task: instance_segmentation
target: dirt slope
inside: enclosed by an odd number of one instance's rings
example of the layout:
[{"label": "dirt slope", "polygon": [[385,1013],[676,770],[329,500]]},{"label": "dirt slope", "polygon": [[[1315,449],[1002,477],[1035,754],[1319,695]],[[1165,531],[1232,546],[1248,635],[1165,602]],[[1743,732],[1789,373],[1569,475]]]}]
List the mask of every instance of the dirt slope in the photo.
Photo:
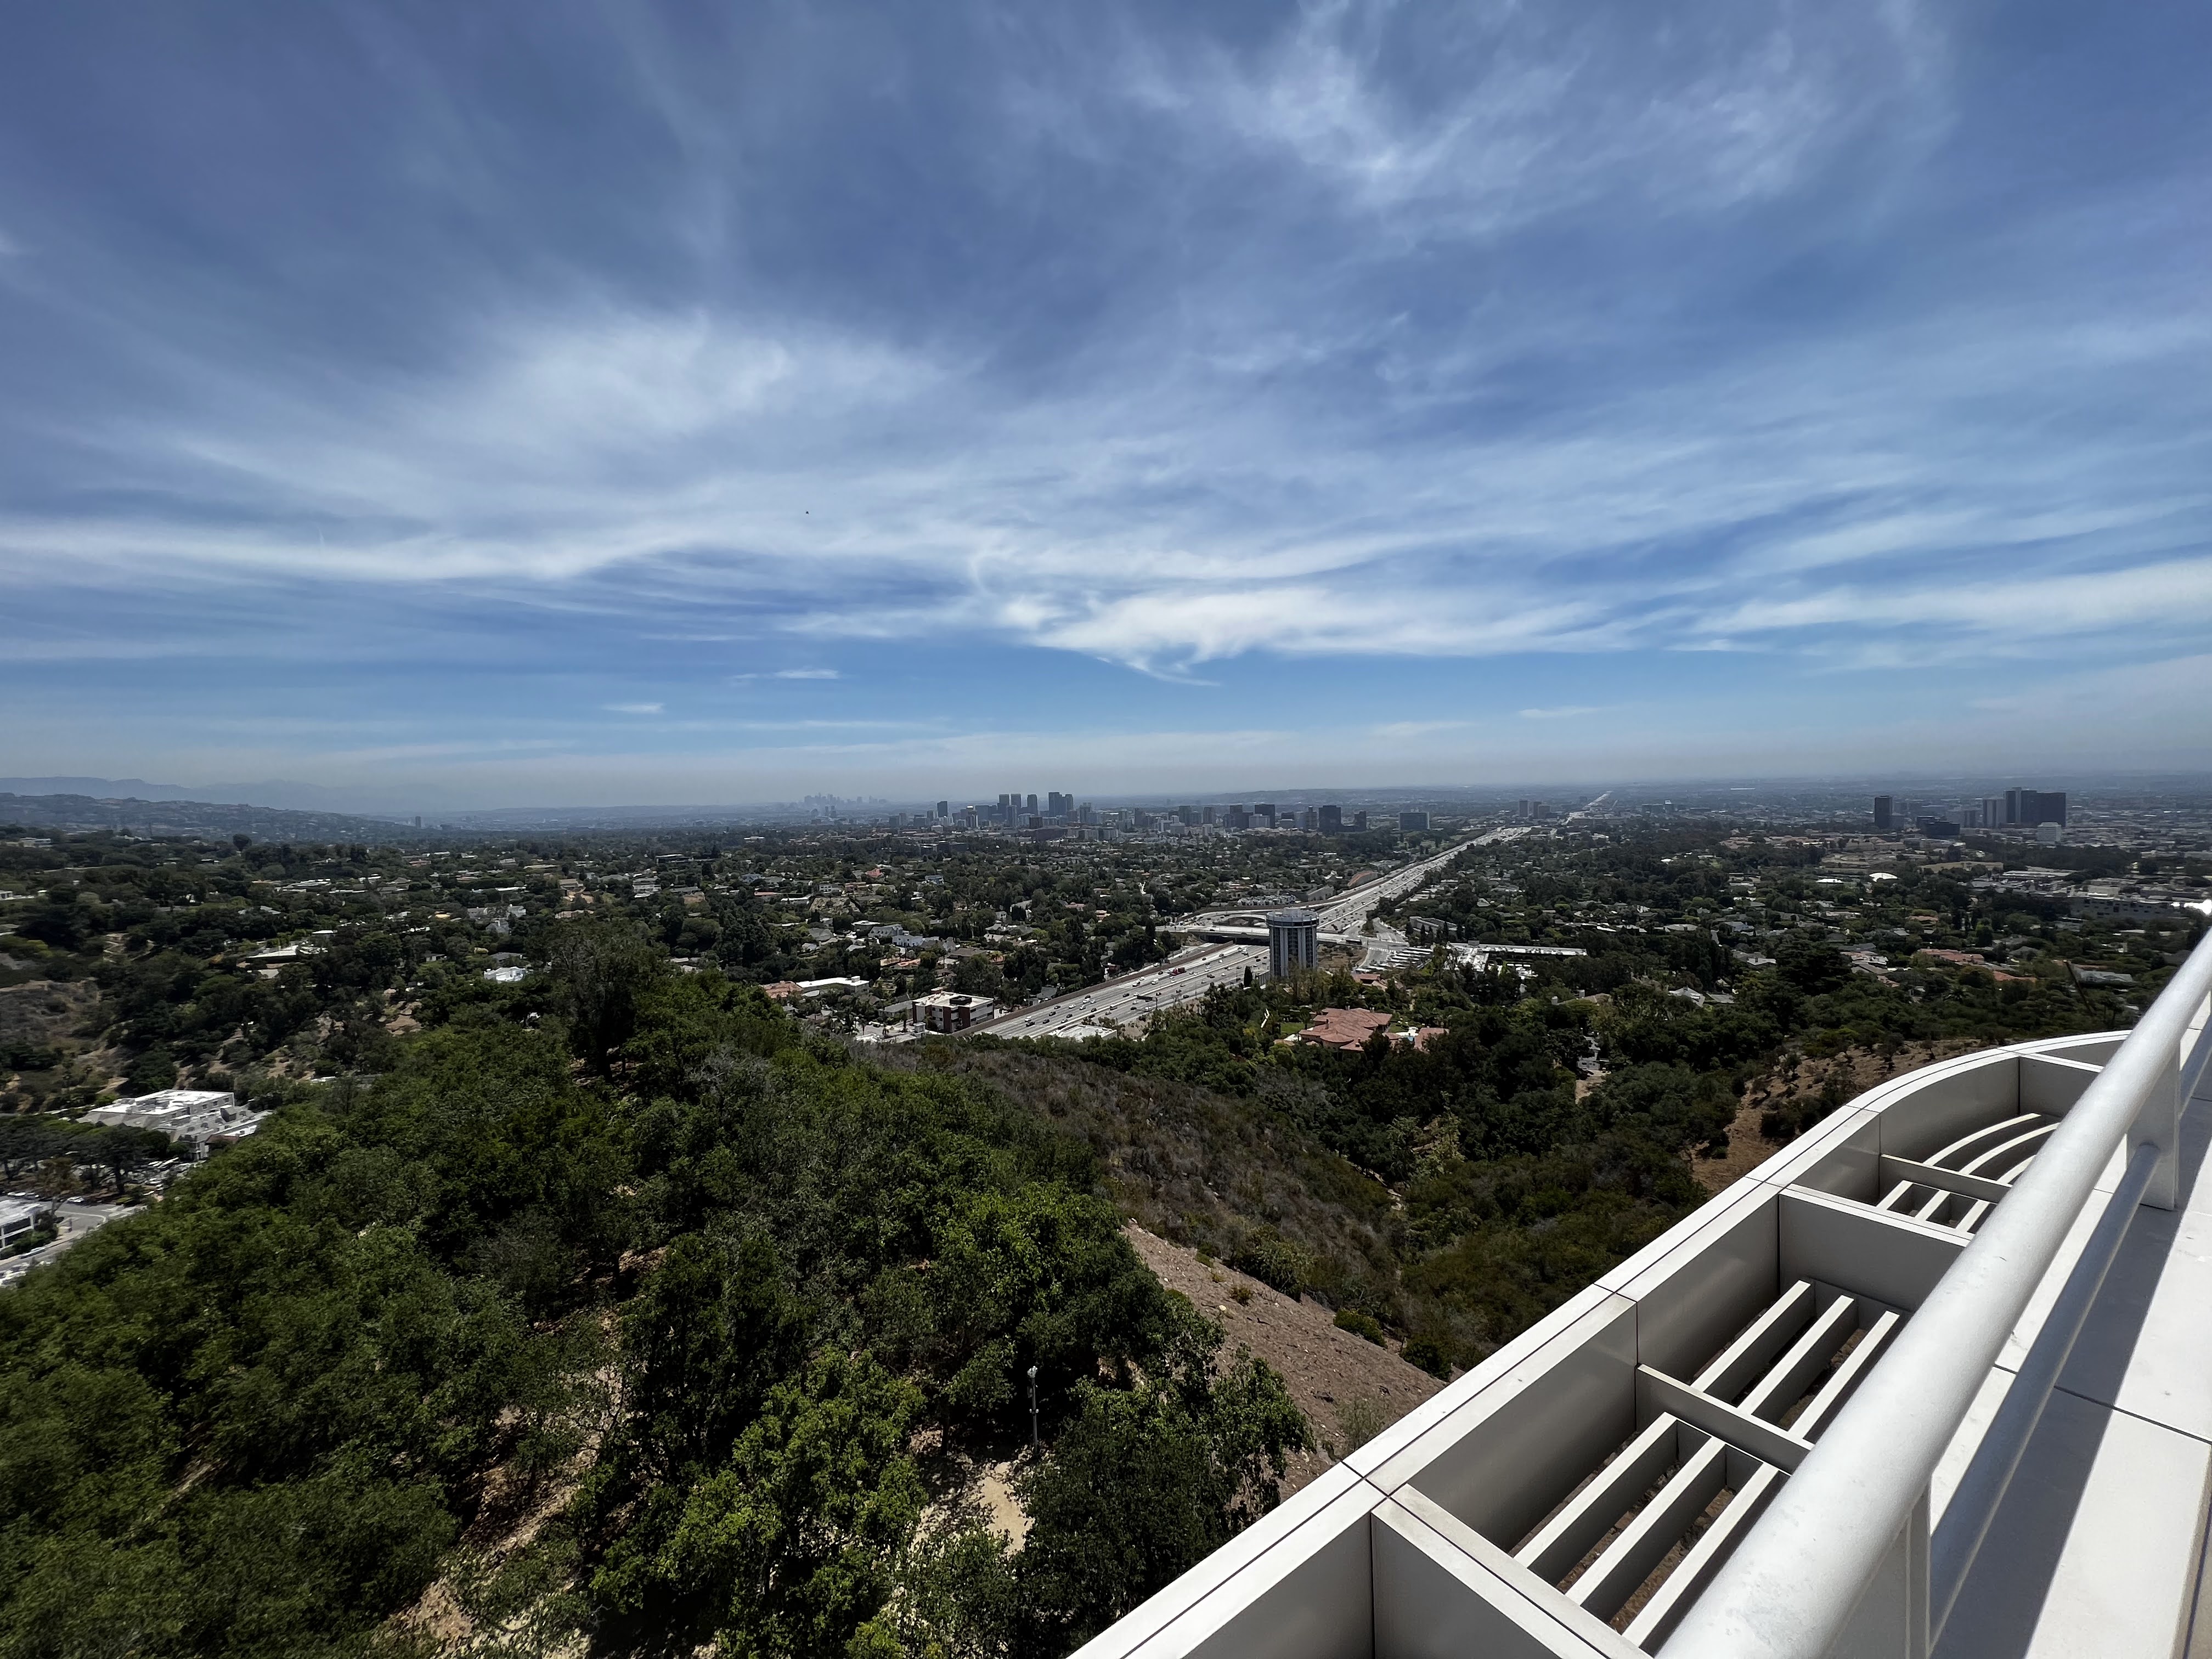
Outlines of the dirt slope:
[{"label": "dirt slope", "polygon": [[57,1042],[75,1030],[98,1002],[98,988],[88,981],[56,981],[41,980],[0,988],[0,1042],[36,1045]]},{"label": "dirt slope", "polygon": [[1744,1092],[1744,1103],[1728,1130],[1728,1152],[1722,1158],[1700,1157],[1693,1162],[1693,1176],[1710,1192],[1720,1192],[1778,1152],[1785,1143],[1764,1139],[1762,1121],[1769,1109],[1796,1109],[1824,1095],[1850,1100],[1898,1075],[1990,1045],[1969,1037],[1905,1043],[1888,1054],[1869,1048],[1850,1048],[1828,1059],[1785,1058],[1765,1075],[1753,1079]]},{"label": "dirt slope", "polygon": [[[1242,1344],[1282,1374],[1320,1442],[1334,1443],[1338,1455],[1351,1449],[1345,1419],[1355,1401],[1372,1405],[1370,1431],[1395,1421],[1443,1386],[1438,1380],[1403,1360],[1397,1353],[1334,1326],[1331,1312],[1315,1301],[1293,1299],[1221,1263],[1202,1264],[1195,1254],[1129,1223],[1123,1230],[1141,1257],[1167,1287],[1182,1292],[1222,1322],[1232,1344]],[[1324,1449],[1294,1462],[1285,1482],[1285,1493],[1298,1489],[1335,1459]],[[1240,1287],[1249,1294],[1241,1303],[1232,1292]]]}]

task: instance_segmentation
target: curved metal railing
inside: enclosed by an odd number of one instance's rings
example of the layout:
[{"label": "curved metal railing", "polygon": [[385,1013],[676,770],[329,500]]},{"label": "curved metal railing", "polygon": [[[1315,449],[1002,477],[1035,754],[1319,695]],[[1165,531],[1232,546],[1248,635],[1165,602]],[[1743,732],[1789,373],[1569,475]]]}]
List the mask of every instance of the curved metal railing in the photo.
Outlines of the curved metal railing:
[{"label": "curved metal railing", "polygon": [[2123,1141],[2131,1147],[2121,1180],[1930,1540],[1902,1650],[1923,1655],[1955,1598],[2139,1203],[2173,1205],[2181,1109],[2212,1056],[2212,1024],[2189,1036],[2212,988],[2212,935],[2190,956],[1979,1230],[1682,1620],[1662,1650],[1671,1659],[1820,1659],[1845,1632],[1863,1596],[1903,1536],[1909,1548],[1936,1470],[2039,1285]]}]

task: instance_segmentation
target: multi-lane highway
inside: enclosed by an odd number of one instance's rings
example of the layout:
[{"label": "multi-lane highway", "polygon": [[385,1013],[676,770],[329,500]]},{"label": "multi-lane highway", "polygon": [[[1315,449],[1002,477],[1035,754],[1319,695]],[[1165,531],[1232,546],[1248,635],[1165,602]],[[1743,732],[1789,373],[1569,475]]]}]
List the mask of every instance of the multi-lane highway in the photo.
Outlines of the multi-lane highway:
[{"label": "multi-lane highway", "polygon": [[1084,1025],[1120,1025],[1136,1022],[1163,1008],[1201,998],[1211,987],[1241,983],[1248,968],[1256,978],[1266,976],[1268,954],[1263,945],[1210,944],[1178,952],[1167,961],[1042,1005],[1020,1010],[970,1030],[1005,1037],[1039,1037]]},{"label": "multi-lane highway", "polygon": [[1522,826],[1502,826],[1346,894],[1321,912],[1321,931],[1325,933],[1358,933],[1383,899],[1401,896],[1413,890],[1469,849],[1512,840],[1528,832]]},{"label": "multi-lane highway", "polygon": [[[1248,967],[1257,979],[1268,972],[1265,944],[1240,942],[1253,925],[1264,939],[1264,913],[1249,908],[1203,912],[1176,922],[1173,931],[1232,938],[1178,952],[1168,961],[1037,1006],[1018,1010],[970,1029],[1005,1037],[1036,1037],[1088,1025],[1120,1025],[1135,1022],[1167,1007],[1197,1000],[1214,985],[1240,983]],[[1471,848],[1506,842],[1527,832],[1522,826],[1500,827],[1340,896],[1318,912],[1322,939],[1370,945],[1370,956],[1389,963],[1407,948],[1401,934],[1370,939],[1362,931],[1382,901],[1409,893]]]}]

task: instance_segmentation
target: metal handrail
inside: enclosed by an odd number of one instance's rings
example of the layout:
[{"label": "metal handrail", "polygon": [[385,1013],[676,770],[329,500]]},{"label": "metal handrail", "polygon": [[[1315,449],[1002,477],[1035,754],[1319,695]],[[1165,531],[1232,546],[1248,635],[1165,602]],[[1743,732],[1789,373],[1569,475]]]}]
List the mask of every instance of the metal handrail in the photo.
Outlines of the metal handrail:
[{"label": "metal handrail", "polygon": [[[2212,990],[2212,935],[2187,958],[2055,1132],[1793,1474],[1662,1650],[1668,1659],[1818,1659],[1832,1647],[1929,1486],[1937,1466],[2117,1147],[2160,1095],[2197,1074],[2212,1052],[2211,1026],[2185,1055],[2181,1048],[2197,1010]],[[2142,1139],[2170,1159],[2174,1113],[2166,1113]],[[1954,1549],[1945,1564],[1964,1577]],[[2160,1159],[2142,1160],[2146,1182]],[[2056,1381],[2046,1353],[2038,1370]],[[1994,1504],[1985,1479],[1978,1495]]]},{"label": "metal handrail", "polygon": [[2038,1334],[1930,1539],[1929,1638],[1930,1644],[1939,1637],[2017,1467],[2130,1229],[2144,1191],[2156,1170],[2160,1149],[2148,1140],[2136,1147],[2121,1180]]}]

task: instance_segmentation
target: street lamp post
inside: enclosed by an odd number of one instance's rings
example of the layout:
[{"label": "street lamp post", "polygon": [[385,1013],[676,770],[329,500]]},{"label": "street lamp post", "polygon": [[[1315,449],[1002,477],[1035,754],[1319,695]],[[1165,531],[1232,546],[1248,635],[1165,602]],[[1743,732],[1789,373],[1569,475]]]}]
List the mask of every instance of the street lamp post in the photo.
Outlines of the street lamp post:
[{"label": "street lamp post", "polygon": [[1037,1388],[1038,1367],[1033,1364],[1027,1370],[1030,1389],[1030,1400],[1032,1419],[1032,1449],[1041,1448]]}]

